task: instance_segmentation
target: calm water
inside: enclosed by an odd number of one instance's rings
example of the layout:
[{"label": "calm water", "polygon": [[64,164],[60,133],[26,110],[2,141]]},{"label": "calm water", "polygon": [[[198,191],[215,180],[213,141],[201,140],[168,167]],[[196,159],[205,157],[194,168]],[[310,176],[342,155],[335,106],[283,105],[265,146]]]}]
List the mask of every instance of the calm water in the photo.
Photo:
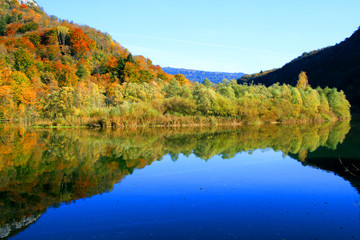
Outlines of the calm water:
[{"label": "calm water", "polygon": [[269,126],[250,126],[234,129],[162,129],[129,131],[61,130],[29,130],[2,126],[0,137],[0,233],[2,238],[21,239],[246,239],[360,239],[360,180],[359,127],[354,120],[351,124],[344,122],[331,125],[291,127]]}]

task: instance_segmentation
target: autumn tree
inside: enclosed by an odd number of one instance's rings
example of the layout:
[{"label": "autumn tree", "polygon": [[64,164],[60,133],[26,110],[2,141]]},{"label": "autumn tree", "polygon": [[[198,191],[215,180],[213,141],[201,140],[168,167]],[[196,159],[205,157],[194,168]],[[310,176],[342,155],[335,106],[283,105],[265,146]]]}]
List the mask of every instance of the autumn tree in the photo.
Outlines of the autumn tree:
[{"label": "autumn tree", "polygon": [[4,86],[0,86],[0,119],[11,119],[13,115],[14,111],[14,104],[13,100],[12,91],[11,87],[8,85],[2,85]]},{"label": "autumn tree", "polygon": [[124,97],[122,93],[122,87],[120,84],[113,82],[115,83],[112,83],[109,89],[109,94],[107,98],[108,102],[109,103],[115,106],[122,104],[124,101]]},{"label": "autumn tree", "polygon": [[46,105],[44,108],[44,112],[45,116],[52,118],[67,117],[65,116],[71,115],[74,113],[75,107],[74,109],[75,92],[74,88],[70,87],[64,87],[57,91],[54,92],[48,96],[48,102],[47,100]]},{"label": "autumn tree", "polygon": [[70,36],[70,44],[73,55],[77,56],[79,58],[85,57],[88,51],[96,49],[96,45],[94,40],[90,39],[88,35],[84,34],[83,30],[79,28],[75,28],[77,29],[74,29]]},{"label": "autumn tree", "polygon": [[15,34],[22,25],[20,23],[16,22],[12,23],[11,23],[6,26],[5,33],[8,36],[15,36]]},{"label": "autumn tree", "polygon": [[174,75],[175,79],[179,82],[180,85],[190,84],[189,80],[187,79],[186,78],[183,74],[178,74]]},{"label": "autumn tree", "polygon": [[10,81],[13,96],[15,103],[18,105],[24,102],[24,99],[23,92],[27,91],[31,86],[31,82],[29,78],[22,72],[18,71],[14,71],[11,75],[11,83]]},{"label": "autumn tree", "polygon": [[170,79],[169,78],[167,74],[160,68],[157,73],[156,76],[157,74],[157,78],[163,80],[161,81],[169,82]]},{"label": "autumn tree", "polygon": [[298,81],[296,87],[299,89],[305,90],[305,88],[309,85],[308,82],[308,78],[305,72],[302,71],[299,75],[298,77]]},{"label": "autumn tree", "polygon": [[76,70],[75,68],[68,65],[65,65],[60,63],[56,63],[54,68],[55,76],[56,80],[57,80],[60,87],[66,86],[71,87],[69,86],[74,86],[76,85],[78,80],[78,76],[76,74]]}]

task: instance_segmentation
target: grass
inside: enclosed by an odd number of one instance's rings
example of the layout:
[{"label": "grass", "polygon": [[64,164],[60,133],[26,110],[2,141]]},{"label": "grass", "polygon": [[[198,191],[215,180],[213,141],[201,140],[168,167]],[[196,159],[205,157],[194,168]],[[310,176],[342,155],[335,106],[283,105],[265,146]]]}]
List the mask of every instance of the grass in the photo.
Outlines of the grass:
[{"label": "grass", "polygon": [[[258,119],[254,119],[254,121],[245,121],[239,118],[231,118],[208,116],[188,116],[166,115],[154,115],[150,117],[139,116],[135,117],[127,115],[128,116],[112,116],[106,115],[102,116],[96,115],[95,116],[83,117],[70,117],[51,120],[52,119],[42,119],[36,120],[30,125],[35,128],[113,128],[127,128],[150,127],[194,127],[217,126],[230,126],[251,125],[274,124],[297,124],[318,123],[329,122],[330,120],[321,118],[311,119],[301,118],[303,119],[287,119],[283,121],[265,121]],[[333,122],[336,119],[332,119]]]},{"label": "grass", "polygon": [[130,103],[126,103],[115,107],[87,108],[79,109],[73,112],[69,112],[65,117],[51,118],[23,119],[18,119],[16,122],[23,126],[31,126],[35,128],[82,128],[86,127],[91,128],[127,128],[150,127],[194,127],[217,126],[230,126],[251,125],[274,124],[285,124],[290,125],[299,124],[316,123],[333,122],[339,120],[334,114],[326,114],[302,112],[297,115],[293,115],[282,112],[277,113],[275,108],[272,112],[266,111],[261,112],[252,111],[240,111],[241,116],[214,116],[214,112],[205,115],[199,111],[191,114],[180,113],[184,111],[169,111],[164,108],[162,104],[156,102]]}]

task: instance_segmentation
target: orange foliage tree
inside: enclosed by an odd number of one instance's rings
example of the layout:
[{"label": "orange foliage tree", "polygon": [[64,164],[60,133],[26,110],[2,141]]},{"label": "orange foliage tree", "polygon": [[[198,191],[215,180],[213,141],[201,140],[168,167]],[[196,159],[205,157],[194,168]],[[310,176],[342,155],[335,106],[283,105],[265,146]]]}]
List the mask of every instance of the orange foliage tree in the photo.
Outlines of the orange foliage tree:
[{"label": "orange foliage tree", "polygon": [[84,34],[83,30],[79,28],[75,28],[71,34],[70,39],[70,44],[72,52],[74,55],[80,57],[78,58],[85,57],[88,51],[96,49],[96,46],[95,41],[89,38],[88,35]]},{"label": "orange foliage tree", "polygon": [[0,118],[11,119],[13,113],[14,107],[12,92],[11,87],[8,85],[2,85],[4,86],[0,86]]},{"label": "orange foliage tree", "polygon": [[78,76],[76,74],[76,69],[70,66],[62,64],[63,63],[57,63],[56,62],[54,72],[55,70],[55,77],[60,87],[67,86],[67,87],[76,85],[78,80]]}]

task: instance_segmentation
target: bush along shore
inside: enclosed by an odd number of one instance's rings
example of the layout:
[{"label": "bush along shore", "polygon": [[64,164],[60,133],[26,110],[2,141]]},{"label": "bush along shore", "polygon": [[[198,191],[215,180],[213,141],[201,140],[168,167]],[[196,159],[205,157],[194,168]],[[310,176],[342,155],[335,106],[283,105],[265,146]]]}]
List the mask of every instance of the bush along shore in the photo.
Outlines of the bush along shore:
[{"label": "bush along shore", "polygon": [[42,117],[31,121],[31,125],[44,127],[59,126],[78,126],[102,128],[116,128],[145,126],[149,127],[164,126],[196,126],[274,123],[294,124],[333,121],[351,118],[350,111],[350,105],[343,92],[328,88],[319,88],[314,89],[310,87],[305,73],[300,73],[297,87],[275,84],[271,86],[239,84],[234,81],[225,80],[218,84],[213,84],[209,81],[205,80],[203,84],[186,84],[182,85],[175,79],[161,85],[154,83],[126,83],[116,86],[110,96],[106,96],[98,89],[88,89],[84,95],[82,88],[63,87],[49,96],[49,100],[41,112]]}]

